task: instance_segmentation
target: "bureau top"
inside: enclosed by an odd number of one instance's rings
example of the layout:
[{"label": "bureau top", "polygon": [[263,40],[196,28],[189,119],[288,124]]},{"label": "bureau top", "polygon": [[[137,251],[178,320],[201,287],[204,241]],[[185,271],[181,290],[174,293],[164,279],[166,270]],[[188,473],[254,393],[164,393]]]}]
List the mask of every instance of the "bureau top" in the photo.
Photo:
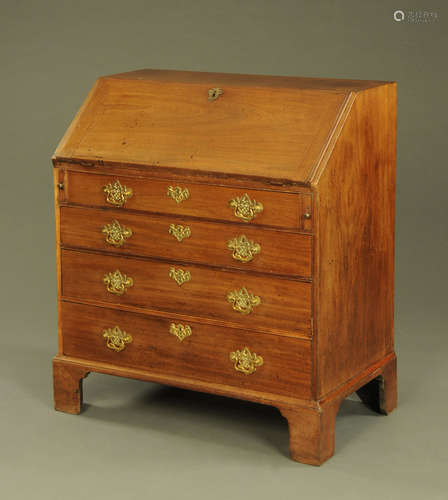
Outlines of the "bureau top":
[{"label": "bureau top", "polygon": [[105,78],[114,78],[132,80],[148,80],[156,82],[192,83],[213,85],[218,81],[233,86],[265,87],[278,88],[313,89],[320,89],[350,91],[356,91],[386,84],[391,82],[379,81],[302,77],[279,76],[248,74],[220,73],[192,71],[163,70],[157,69],[143,69],[129,72],[111,75]]},{"label": "bureau top", "polygon": [[54,161],[106,163],[153,168],[163,176],[166,169],[177,169],[224,175],[272,179],[287,183],[308,184],[317,164],[324,155],[341,120],[348,113],[355,94],[390,82],[193,72],[148,69],[102,77],[98,79],[55,152]]}]

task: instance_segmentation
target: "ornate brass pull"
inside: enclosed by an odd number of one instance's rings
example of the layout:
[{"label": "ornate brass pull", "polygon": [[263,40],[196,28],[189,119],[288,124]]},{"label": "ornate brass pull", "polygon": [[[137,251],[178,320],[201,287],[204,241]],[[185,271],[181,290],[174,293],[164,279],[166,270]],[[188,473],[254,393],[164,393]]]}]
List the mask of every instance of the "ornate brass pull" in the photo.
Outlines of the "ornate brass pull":
[{"label": "ornate brass pull", "polygon": [[188,325],[179,324],[171,323],[170,326],[170,333],[174,335],[178,338],[178,340],[182,342],[184,339],[191,335],[192,335],[192,330],[190,326]]},{"label": "ornate brass pull", "polygon": [[125,349],[126,345],[132,342],[133,340],[132,336],[126,332],[121,330],[117,325],[115,327],[107,329],[103,331],[103,336],[106,340],[106,346],[110,349],[119,352]]},{"label": "ornate brass pull", "polygon": [[240,349],[230,353],[230,360],[234,362],[234,366],[235,370],[243,373],[246,375],[253,374],[259,366],[263,366],[263,358],[255,353],[251,353],[251,352],[247,346],[240,351]]},{"label": "ornate brass pull", "polygon": [[106,286],[107,291],[113,294],[122,295],[126,292],[128,288],[133,286],[133,279],[123,274],[118,269],[113,272],[108,273],[103,276],[103,282]]},{"label": "ornate brass pull", "polygon": [[176,238],[178,242],[181,242],[183,239],[188,238],[191,236],[191,231],[189,226],[170,224],[168,231],[170,235],[174,236]]},{"label": "ornate brass pull", "polygon": [[181,188],[180,186],[172,187],[174,186],[169,186],[167,192],[167,196],[171,198],[179,204],[183,201],[187,200],[190,196],[190,192],[189,192],[188,188]]},{"label": "ornate brass pull", "polygon": [[246,263],[252,260],[255,256],[261,252],[261,245],[250,240],[243,234],[227,242],[227,248],[232,251],[232,257],[236,260]]},{"label": "ornate brass pull", "polygon": [[220,88],[212,88],[208,90],[208,99],[209,101],[213,101],[223,94],[223,90]]},{"label": "ornate brass pull", "polygon": [[106,202],[119,207],[123,206],[126,202],[128,198],[132,197],[133,193],[133,190],[121,184],[117,178],[114,183],[110,183],[104,186],[103,185],[103,190],[106,195]]},{"label": "ornate brass pull", "polygon": [[256,201],[251,199],[246,192],[243,196],[232,199],[229,202],[230,207],[234,209],[234,215],[239,218],[246,222],[248,222],[255,218],[257,214],[263,212],[263,207],[262,203]]},{"label": "ornate brass pull", "polygon": [[120,225],[120,224],[116,219],[110,224],[105,224],[101,232],[106,235],[105,240],[107,243],[116,247],[120,247],[124,244],[126,239],[130,238],[133,234],[131,229]]},{"label": "ornate brass pull", "polygon": [[261,304],[261,300],[259,296],[256,296],[251,293],[244,287],[239,290],[235,290],[231,291],[227,294],[227,300],[232,306],[234,310],[243,314],[248,314],[252,311],[253,307],[257,306]]},{"label": "ornate brass pull", "polygon": [[189,271],[185,271],[179,268],[180,269],[176,269],[173,267],[171,267],[169,273],[169,277],[173,279],[179,286],[181,286],[185,283],[191,280],[191,274]]}]

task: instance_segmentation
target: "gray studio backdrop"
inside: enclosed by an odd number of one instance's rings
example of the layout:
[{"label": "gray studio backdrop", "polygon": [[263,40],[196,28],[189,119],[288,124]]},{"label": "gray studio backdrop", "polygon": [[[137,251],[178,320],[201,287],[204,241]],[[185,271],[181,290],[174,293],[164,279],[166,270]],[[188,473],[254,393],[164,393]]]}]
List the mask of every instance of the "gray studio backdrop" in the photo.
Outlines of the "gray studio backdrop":
[{"label": "gray studio backdrop", "polygon": [[[253,498],[288,498],[300,493],[310,498],[446,498],[447,434],[445,426],[447,382],[446,358],[448,339],[446,320],[447,298],[447,96],[448,2],[441,0],[339,1],[133,0],[47,1],[3,0],[0,7],[1,169],[0,186],[0,303],[1,339],[0,360],[0,479],[7,498],[60,498],[59,491],[66,490],[62,498],[142,498],[172,498],[179,493],[188,498],[236,498],[241,488],[251,488]],[[52,185],[50,156],[97,76],[145,67],[209,71],[391,80],[398,81],[398,120],[396,268],[396,340],[399,359],[399,409],[389,417],[379,417],[349,401],[338,419],[335,457],[320,470],[287,461],[287,423],[272,409],[97,375],[86,380],[86,401],[93,403],[82,416],[72,417],[52,411],[50,360],[56,349],[56,283]]]}]

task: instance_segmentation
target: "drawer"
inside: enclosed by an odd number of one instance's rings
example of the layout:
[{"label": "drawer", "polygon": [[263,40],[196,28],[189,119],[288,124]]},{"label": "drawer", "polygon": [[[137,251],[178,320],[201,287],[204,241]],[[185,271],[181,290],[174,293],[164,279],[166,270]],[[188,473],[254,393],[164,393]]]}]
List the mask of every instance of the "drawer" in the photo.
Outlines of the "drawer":
[{"label": "drawer", "polygon": [[193,265],[179,266],[164,262],[112,256],[69,250],[62,250],[62,295],[67,298],[96,301],[106,303],[152,309],[198,317],[203,317],[261,330],[310,331],[311,305],[311,284],[306,282],[255,275],[238,271],[217,270]]},{"label": "drawer", "polygon": [[[176,321],[116,310],[67,302],[61,302],[61,321],[63,353],[68,356],[126,367],[143,369],[160,374],[177,376],[232,386],[240,388],[309,399],[311,388],[311,356],[310,341],[208,325],[192,322],[180,324]],[[251,360],[250,354],[258,356]]]},{"label": "drawer", "polygon": [[65,246],[113,252],[118,254],[156,257],[247,270],[306,277],[311,277],[311,259],[312,239],[311,235],[266,229],[248,225],[244,227],[240,225],[206,222],[195,219],[184,220],[181,216],[162,216],[78,207],[61,207],[61,244]]},{"label": "drawer", "polygon": [[99,207],[118,207],[124,210],[128,209],[238,222],[248,225],[263,225],[296,229],[300,229],[305,222],[305,211],[309,209],[309,195],[244,189],[191,183],[187,182],[183,183],[133,177],[100,175],[68,171],[65,184],[64,200],[69,203]]}]

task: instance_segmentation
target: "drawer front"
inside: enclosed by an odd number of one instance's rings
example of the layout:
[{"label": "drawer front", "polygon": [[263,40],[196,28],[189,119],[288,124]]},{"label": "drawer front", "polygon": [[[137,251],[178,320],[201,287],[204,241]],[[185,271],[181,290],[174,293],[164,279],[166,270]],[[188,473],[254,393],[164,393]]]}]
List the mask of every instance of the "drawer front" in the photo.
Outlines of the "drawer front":
[{"label": "drawer front", "polygon": [[69,203],[91,206],[128,209],[189,216],[238,222],[248,225],[263,225],[299,229],[303,218],[301,212],[307,208],[305,203],[302,211],[301,194],[285,193],[206,185],[155,180],[130,177],[99,175],[68,171],[64,199]]},{"label": "drawer front", "polygon": [[311,277],[311,258],[312,236],[308,235],[239,225],[206,222],[193,219],[186,220],[178,216],[162,216],[77,207],[61,207],[61,242],[63,246],[110,251],[118,254],[157,257],[203,264],[270,273],[307,277]]},{"label": "drawer front", "polygon": [[299,330],[309,332],[311,313],[311,283],[249,274],[236,271],[215,270],[192,265],[180,266],[157,261],[146,261],[124,257],[118,257],[68,250],[63,250],[61,254],[62,262],[62,296],[69,298],[106,302],[117,305],[125,305],[201,317],[210,318],[241,325],[255,329],[293,331]]},{"label": "drawer front", "polygon": [[310,341],[221,327],[189,322],[181,327],[177,321],[98,307],[62,302],[61,307],[61,323],[64,355],[126,367],[138,368],[161,374],[177,376],[276,394],[309,399],[311,390],[311,362]]}]

